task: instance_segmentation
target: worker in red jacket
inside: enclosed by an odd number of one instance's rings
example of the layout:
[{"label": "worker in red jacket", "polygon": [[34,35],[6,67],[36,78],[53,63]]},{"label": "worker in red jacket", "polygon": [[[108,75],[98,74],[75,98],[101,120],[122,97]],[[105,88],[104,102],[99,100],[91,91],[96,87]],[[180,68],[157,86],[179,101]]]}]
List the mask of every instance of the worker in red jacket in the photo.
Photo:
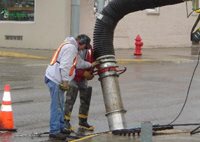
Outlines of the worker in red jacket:
[{"label": "worker in red jacket", "polygon": [[[89,69],[76,69],[76,73],[75,77],[70,83],[70,88],[66,94],[65,109],[65,114],[64,118],[67,130],[69,133],[73,131],[73,130],[70,124],[71,115],[73,108],[75,102],[79,91],[80,102],[79,113],[78,118],[79,116],[79,127],[84,129],[86,130],[93,131],[94,129],[94,127],[88,124],[87,118],[88,120],[88,115],[90,104],[92,92],[92,87],[90,86],[88,86],[88,80],[90,80],[94,77],[92,73],[93,71],[93,69],[91,68]],[[92,46],[89,44],[87,43],[90,43],[90,39],[91,38],[87,37],[85,39],[86,44],[89,45],[86,49],[82,50],[79,51],[79,54],[82,59],[91,63],[93,62],[93,53]]]}]

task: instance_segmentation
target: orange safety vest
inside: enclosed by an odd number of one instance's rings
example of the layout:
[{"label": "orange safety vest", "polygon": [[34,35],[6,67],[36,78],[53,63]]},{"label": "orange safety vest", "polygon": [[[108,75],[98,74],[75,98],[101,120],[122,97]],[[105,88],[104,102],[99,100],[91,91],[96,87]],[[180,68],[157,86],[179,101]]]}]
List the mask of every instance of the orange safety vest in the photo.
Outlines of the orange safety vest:
[{"label": "orange safety vest", "polygon": [[[68,42],[64,42],[64,44],[63,42],[55,52],[52,57],[50,64],[51,65],[55,64],[57,61],[58,56],[62,48],[63,47],[65,47],[63,46],[70,43]],[[72,76],[77,64],[77,59],[78,61],[77,57],[78,56],[76,56],[73,61],[73,63],[72,67],[71,67],[69,72],[69,76]]]}]

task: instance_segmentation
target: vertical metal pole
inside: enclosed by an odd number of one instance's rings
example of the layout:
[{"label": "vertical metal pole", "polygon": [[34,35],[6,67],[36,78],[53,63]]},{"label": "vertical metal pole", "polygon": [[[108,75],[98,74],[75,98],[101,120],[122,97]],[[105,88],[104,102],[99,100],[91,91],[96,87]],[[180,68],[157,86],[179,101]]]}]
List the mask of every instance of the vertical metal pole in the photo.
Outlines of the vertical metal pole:
[{"label": "vertical metal pole", "polygon": [[72,0],[71,7],[71,27],[70,32],[71,36],[72,36],[76,37],[79,33],[80,16],[80,0]]}]

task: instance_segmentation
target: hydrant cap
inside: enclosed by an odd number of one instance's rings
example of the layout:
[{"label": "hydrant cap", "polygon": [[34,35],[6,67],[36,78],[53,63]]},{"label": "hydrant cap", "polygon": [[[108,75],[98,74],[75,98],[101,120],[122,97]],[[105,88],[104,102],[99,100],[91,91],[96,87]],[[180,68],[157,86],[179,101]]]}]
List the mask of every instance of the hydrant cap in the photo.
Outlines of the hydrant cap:
[{"label": "hydrant cap", "polygon": [[137,35],[136,39],[134,40],[139,41],[141,41],[142,40],[140,36],[141,35]]}]

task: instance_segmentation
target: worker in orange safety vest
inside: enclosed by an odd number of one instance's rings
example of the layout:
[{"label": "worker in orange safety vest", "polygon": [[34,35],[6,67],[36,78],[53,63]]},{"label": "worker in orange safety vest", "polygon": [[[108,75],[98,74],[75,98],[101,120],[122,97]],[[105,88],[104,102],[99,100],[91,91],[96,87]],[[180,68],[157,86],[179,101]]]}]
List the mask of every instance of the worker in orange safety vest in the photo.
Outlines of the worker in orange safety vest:
[{"label": "worker in orange safety vest", "polygon": [[53,139],[65,140],[68,134],[66,130],[66,128],[64,120],[64,93],[68,91],[70,88],[70,83],[74,78],[76,69],[81,68],[91,68],[93,64],[89,62],[85,61],[79,56],[78,51],[84,50],[90,44],[84,41],[89,37],[86,35],[80,35],[75,38],[71,37],[67,37],[65,40],[55,52],[53,56],[49,66],[47,67],[45,75],[45,82],[47,85],[49,89],[51,98],[50,113],[50,127],[49,136],[52,140]]}]

